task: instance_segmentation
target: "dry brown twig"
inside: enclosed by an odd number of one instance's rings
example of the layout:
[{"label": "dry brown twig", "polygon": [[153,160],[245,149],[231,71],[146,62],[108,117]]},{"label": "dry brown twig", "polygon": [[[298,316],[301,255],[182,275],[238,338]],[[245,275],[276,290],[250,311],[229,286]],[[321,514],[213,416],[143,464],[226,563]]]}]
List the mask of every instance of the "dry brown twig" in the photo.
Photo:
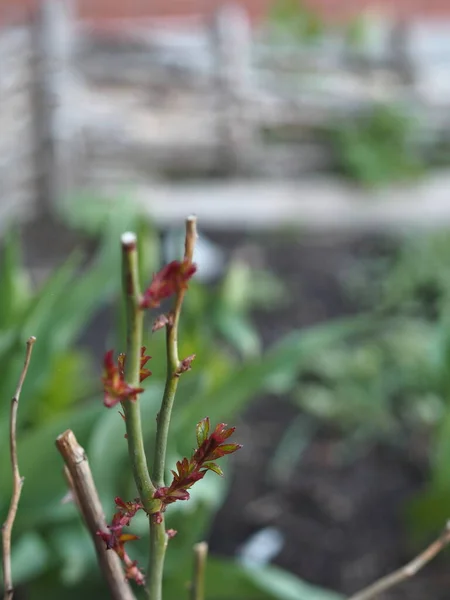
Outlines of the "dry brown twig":
[{"label": "dry brown twig", "polygon": [[375,598],[383,592],[414,576],[439,553],[450,543],[450,521],[448,521],[438,538],[433,542],[422,552],[411,561],[399,569],[375,582],[359,592],[348,598],[348,600],[371,600]]},{"label": "dry brown twig", "polygon": [[20,476],[17,453],[16,427],[18,406],[21,392],[27,373],[31,357],[32,349],[36,338],[33,336],[28,339],[26,346],[26,351],[24,364],[15,393],[11,401],[10,424],[10,455],[13,477],[13,487],[10,505],[7,517],[2,527],[2,552],[4,595],[4,600],[12,600],[14,593],[11,566],[11,538],[12,530],[16,515],[24,479]]},{"label": "dry brown twig", "polygon": [[136,600],[129,584],[125,579],[120,560],[116,553],[108,551],[103,540],[97,535],[97,531],[108,531],[102,507],[84,449],[80,446],[72,430],[67,430],[57,438],[56,445],[65,462],[65,474],[75,502],[81,514],[95,546],[99,565],[110,591],[113,600]]}]

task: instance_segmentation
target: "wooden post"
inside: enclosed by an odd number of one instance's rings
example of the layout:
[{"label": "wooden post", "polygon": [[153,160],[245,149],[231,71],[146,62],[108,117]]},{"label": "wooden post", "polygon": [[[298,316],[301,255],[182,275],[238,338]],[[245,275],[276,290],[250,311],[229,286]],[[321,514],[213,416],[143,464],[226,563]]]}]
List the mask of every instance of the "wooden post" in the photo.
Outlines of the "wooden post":
[{"label": "wooden post", "polygon": [[41,0],[32,23],[32,36],[34,63],[32,68],[33,76],[33,98],[35,130],[35,153],[37,164],[37,213],[48,215],[57,201],[69,191],[72,183],[71,162],[71,152],[73,133],[73,116],[76,112],[71,107],[74,86],[71,71],[72,54],[74,42],[74,0]]},{"label": "wooden post", "polygon": [[32,177],[33,165],[30,108],[28,92],[29,88],[29,45],[28,30],[19,19],[21,15],[17,13],[13,19],[9,19],[0,25],[0,164],[1,216],[0,230],[6,222],[3,216],[9,212],[16,215],[27,211],[32,195],[33,190]]},{"label": "wooden post", "polygon": [[212,79],[214,87],[215,106],[217,114],[217,133],[219,148],[219,170],[227,172],[243,172],[254,147],[254,127],[251,117],[247,110],[251,73],[251,28],[248,16],[242,6],[236,3],[230,3],[221,6],[215,11],[211,25],[211,37],[213,61],[213,74]]},{"label": "wooden post", "polygon": [[409,50],[410,28],[410,22],[406,19],[398,17],[394,20],[390,34],[390,50],[392,67],[403,84],[408,85],[413,84],[415,79],[415,72],[412,58]]}]

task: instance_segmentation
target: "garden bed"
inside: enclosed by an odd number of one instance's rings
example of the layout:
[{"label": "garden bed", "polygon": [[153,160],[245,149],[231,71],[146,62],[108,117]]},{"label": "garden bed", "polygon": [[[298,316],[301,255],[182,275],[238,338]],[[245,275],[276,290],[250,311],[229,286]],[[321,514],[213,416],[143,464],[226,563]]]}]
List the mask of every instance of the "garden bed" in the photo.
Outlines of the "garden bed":
[{"label": "garden bed", "polygon": [[[305,436],[294,440],[301,449],[297,460],[291,457],[284,479],[277,481],[271,468],[275,451],[286,430],[299,415],[299,411],[279,397],[259,398],[244,416],[246,450],[239,457],[228,500],[216,519],[211,535],[211,548],[216,552],[234,556],[254,534],[267,528],[275,528],[282,537],[282,549],[274,556],[274,563],[295,573],[307,581],[348,594],[352,593],[409,561],[421,547],[414,544],[405,517],[407,503],[422,489],[427,477],[428,441],[412,430],[406,447],[398,447],[395,442],[369,445],[359,456],[346,457],[343,435],[305,415],[303,429]],[[257,239],[270,269],[281,278],[288,291],[289,306],[275,313],[254,315],[266,343],[271,343],[293,329],[312,325],[357,312],[359,308],[347,296],[343,283],[350,267],[358,260],[389,254],[396,246],[396,241],[375,237],[324,235],[287,239],[275,236]],[[440,600],[448,597],[450,578],[445,558],[440,557],[412,580],[394,589],[383,597],[390,600],[434,598]],[[216,235],[216,240],[228,247],[248,242],[244,236]]]},{"label": "garden bed", "polygon": [[[425,484],[427,477],[428,441],[416,431],[407,432],[408,444],[376,443],[368,445],[356,456],[348,456],[345,437],[338,431],[305,414],[281,397],[269,395],[257,399],[242,417],[239,427],[239,440],[244,442],[245,450],[236,457],[236,467],[227,501],[216,518],[210,537],[211,551],[234,557],[256,532],[269,528],[281,537],[281,546],[273,558],[273,562],[295,573],[308,582],[349,594],[405,563],[421,548],[414,545],[405,518],[405,505]],[[229,255],[237,251],[246,256],[257,256],[257,261],[277,275],[285,286],[288,302],[281,310],[253,315],[266,347],[293,330],[359,312],[360,305],[347,294],[343,283],[351,268],[362,259],[389,254],[398,243],[376,235],[344,234],[256,234],[210,231],[206,234]],[[389,600],[417,600],[429,597],[440,600],[448,597],[450,577],[445,558],[439,557],[413,580],[398,587],[384,597]],[[106,311],[97,318],[81,341],[97,354],[102,350],[113,317]],[[281,469],[273,469],[274,457],[284,433],[294,420],[301,418],[303,425],[291,446],[299,450],[284,461]],[[42,268],[43,238],[28,236],[29,266]],[[66,252],[66,240],[64,235],[45,258],[48,264]]]}]

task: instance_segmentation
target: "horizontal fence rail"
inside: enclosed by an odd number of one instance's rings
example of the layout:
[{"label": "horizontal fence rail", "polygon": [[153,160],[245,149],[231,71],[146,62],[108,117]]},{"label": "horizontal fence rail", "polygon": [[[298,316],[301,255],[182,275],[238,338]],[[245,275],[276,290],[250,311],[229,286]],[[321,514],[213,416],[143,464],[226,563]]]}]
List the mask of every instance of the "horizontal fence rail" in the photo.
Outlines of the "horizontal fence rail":
[{"label": "horizontal fence rail", "polygon": [[125,24],[116,34],[103,34],[77,19],[76,0],[43,0],[37,13],[20,24],[0,28],[0,177],[3,208],[31,205],[43,211],[61,198],[86,190],[104,189],[112,184],[151,186],[155,180],[218,177],[294,179],[334,170],[335,158],[322,133],[329,124],[358,117],[380,102],[397,104],[419,120],[413,144],[424,147],[438,135],[450,134],[450,44],[443,32],[441,45],[412,43],[414,34],[420,42],[424,35],[394,23],[379,26],[377,42],[358,48],[349,45],[340,34],[334,33],[314,46],[275,39],[269,29],[254,31],[244,10],[237,4],[224,5],[209,22],[187,19],[165,23]]}]

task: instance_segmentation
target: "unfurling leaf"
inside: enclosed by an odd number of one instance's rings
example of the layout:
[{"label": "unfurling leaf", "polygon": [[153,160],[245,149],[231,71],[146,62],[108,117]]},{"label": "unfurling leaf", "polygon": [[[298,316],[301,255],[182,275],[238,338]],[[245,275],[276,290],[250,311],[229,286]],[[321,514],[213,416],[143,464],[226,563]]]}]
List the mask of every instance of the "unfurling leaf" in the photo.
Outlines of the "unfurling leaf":
[{"label": "unfurling leaf", "polygon": [[223,423],[218,424],[210,436],[210,422],[208,416],[197,424],[196,433],[198,446],[191,458],[185,457],[176,464],[177,471],[172,471],[173,479],[170,485],[158,488],[155,492],[153,498],[161,500],[161,513],[165,511],[168,505],[178,500],[188,500],[190,496],[188,490],[195,483],[204,477],[208,470],[212,471],[221,476],[223,475],[221,468],[212,461],[225,455],[230,454],[242,447],[238,444],[223,444],[223,442],[231,436],[236,428],[229,428]]},{"label": "unfurling leaf", "polygon": [[209,417],[207,417],[203,419],[198,423],[196,428],[197,446],[200,447],[208,436],[209,434],[210,426],[210,422]]},{"label": "unfurling leaf", "polygon": [[223,472],[222,470],[217,464],[213,463],[208,463],[204,465],[204,468],[212,471],[216,473],[217,475],[222,476],[223,476]]},{"label": "unfurling leaf", "polygon": [[131,386],[124,380],[124,373],[125,355],[119,355],[117,365],[114,364],[114,350],[109,350],[104,357],[104,368],[102,380],[104,388],[104,403],[106,407],[110,408],[125,400],[136,400],[138,394],[144,391],[143,388]]},{"label": "unfurling leaf", "polygon": [[181,361],[178,368],[176,372],[176,376],[178,376],[185,372],[191,370],[191,366],[193,361],[196,357],[196,355],[192,354]]},{"label": "unfurling leaf", "polygon": [[167,315],[163,313],[163,314],[159,315],[155,320],[152,327],[152,332],[155,332],[164,327],[169,323],[169,319]]},{"label": "unfurling leaf", "polygon": [[149,286],[143,295],[141,303],[141,308],[155,308],[159,306],[162,300],[171,296],[187,288],[187,282],[194,274],[197,268],[195,264],[186,259],[182,261],[173,261],[161,269],[153,278]]},{"label": "unfurling leaf", "polygon": [[241,448],[241,445],[237,444],[225,444],[218,446],[216,449],[211,452],[210,456],[216,459],[232,453],[236,451]]},{"label": "unfurling leaf", "polygon": [[132,561],[125,549],[125,543],[139,539],[136,535],[128,533],[122,533],[123,528],[130,525],[131,520],[138,511],[143,508],[141,502],[138,500],[126,502],[117,496],[115,502],[118,510],[114,515],[111,525],[108,526],[108,532],[104,531],[97,531],[97,535],[101,537],[105,543],[108,550],[113,550],[117,554],[124,564],[125,570],[125,575],[127,579],[134,579],[138,585],[144,585],[145,581],[144,575],[139,569],[136,561]]},{"label": "unfurling leaf", "polygon": [[[152,358],[144,353],[147,351],[145,346],[141,347],[140,368],[140,382],[144,381],[148,377],[152,375],[152,373],[149,369],[145,368],[146,363]],[[119,374],[123,380],[125,376],[126,355],[122,352],[118,357],[118,364]]]}]

